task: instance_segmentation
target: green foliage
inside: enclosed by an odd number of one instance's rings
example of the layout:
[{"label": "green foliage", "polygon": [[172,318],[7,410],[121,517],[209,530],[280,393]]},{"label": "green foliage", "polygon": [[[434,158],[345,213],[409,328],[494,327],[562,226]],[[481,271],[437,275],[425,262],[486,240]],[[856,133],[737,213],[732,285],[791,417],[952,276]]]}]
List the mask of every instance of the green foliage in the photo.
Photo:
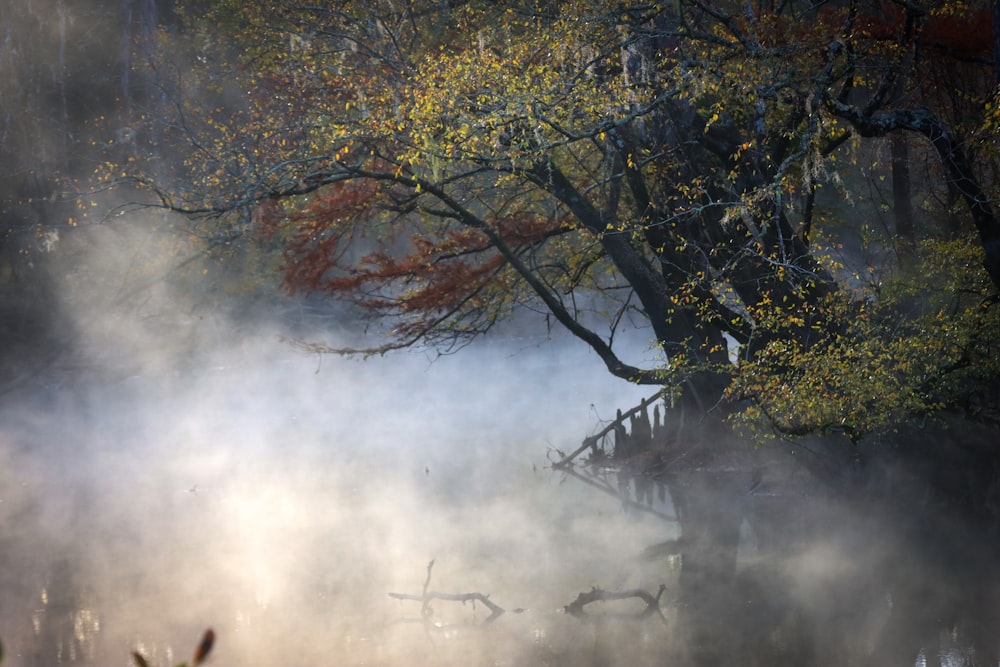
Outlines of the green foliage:
[{"label": "green foliage", "polygon": [[[162,34],[160,61],[194,60],[165,71],[162,88],[174,103],[151,122],[149,151],[112,156],[94,174],[100,182],[140,184],[161,205],[196,217],[224,238],[261,238],[262,260],[282,253],[286,287],[350,299],[374,316],[390,319],[394,339],[367,352],[427,343],[449,349],[487,331],[521,307],[548,313],[596,351],[613,374],[634,382],[663,385],[680,400],[692,393],[705,408],[727,395],[752,425],[766,420],[785,433],[840,429],[854,436],[903,417],[968,404],[968,388],[994,374],[992,288],[972,241],[924,243],[918,272],[880,265],[881,284],[862,285],[815,244],[843,205],[822,192],[827,183],[854,203],[853,227],[874,229],[879,209],[858,190],[871,170],[885,176],[868,140],[907,130],[930,140],[911,159],[937,164],[923,178],[960,186],[983,249],[998,231],[997,220],[955,133],[991,127],[982,117],[986,94],[980,84],[967,86],[956,104],[941,93],[958,72],[989,70],[958,58],[938,57],[930,86],[921,81],[924,53],[943,44],[970,52],[983,48],[963,37],[985,9],[975,3],[922,13],[865,2],[853,8],[793,3],[749,13],[741,3],[616,3],[588,0],[495,3],[381,2],[312,3],[217,0],[184,13],[185,30]],[[661,367],[641,368],[622,362],[612,345],[628,317],[643,318],[664,355]],[[912,101],[891,91],[914,85],[920,110],[902,107]],[[740,365],[729,364],[727,339],[740,345]],[[882,232],[872,245],[892,249],[893,235]],[[927,238],[942,236],[927,217]],[[161,155],[177,156],[165,169]]]},{"label": "green foliage", "polygon": [[[922,242],[915,270],[861,288],[854,294],[838,294],[820,306],[835,326],[817,328],[816,339],[807,345],[793,339],[771,340],[755,357],[753,363],[744,365],[730,389],[732,397],[751,401],[738,418],[753,428],[772,427],[785,434],[801,434],[818,431],[841,431],[852,437],[892,425],[904,419],[947,409],[973,413],[982,410],[979,393],[1000,375],[1000,313],[994,288],[982,268],[982,249],[974,239],[967,237],[951,241],[927,240]],[[790,316],[778,314],[778,322]]]}]

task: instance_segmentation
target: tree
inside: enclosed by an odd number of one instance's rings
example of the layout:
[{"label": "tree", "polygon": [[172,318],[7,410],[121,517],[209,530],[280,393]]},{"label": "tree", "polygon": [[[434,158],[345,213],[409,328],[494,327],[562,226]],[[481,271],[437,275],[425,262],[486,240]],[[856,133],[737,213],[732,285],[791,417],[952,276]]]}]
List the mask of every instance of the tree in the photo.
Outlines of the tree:
[{"label": "tree", "polygon": [[[613,374],[628,381],[669,387],[678,408],[704,413],[721,405],[790,434],[836,429],[853,437],[910,415],[961,406],[996,375],[996,309],[990,296],[1000,284],[1000,228],[968,140],[985,126],[946,121],[943,102],[927,93],[902,95],[925,74],[930,59],[991,75],[989,54],[965,40],[961,52],[948,51],[981,16],[977,5],[859,2],[831,5],[703,3],[510,2],[257,3],[219,1],[187,14],[187,32],[166,39],[159,66],[173,113],[150,118],[149,149],[109,158],[105,178],[146,188],[158,205],[214,221],[221,235],[262,234],[285,250],[287,287],[343,297],[394,323],[394,340],[362,351],[379,352],[425,343],[449,348],[485,333],[519,307],[545,312],[595,351]],[[941,243],[931,228],[918,252],[938,282],[907,283],[914,274],[881,267],[864,275],[832,260],[829,222],[842,212],[858,176],[857,163],[872,141],[906,132],[924,138],[924,153],[938,158],[932,175],[960,197],[971,225],[959,242]],[[621,360],[614,335],[626,318],[642,318],[664,355],[661,367],[641,368]],[[966,92],[980,110],[989,103],[989,87]],[[196,54],[192,63],[177,63],[181,52]],[[178,157],[164,169],[161,157]]]},{"label": "tree", "polygon": [[[344,352],[377,353],[425,343],[451,350],[489,331],[519,309],[535,310],[553,318],[599,355],[612,375],[666,389],[684,438],[719,450],[734,439],[704,437],[730,428],[721,418],[734,415],[790,436],[829,431],[854,439],[904,419],[949,409],[995,420],[1000,236],[992,196],[993,57],[966,35],[987,8],[973,3],[648,2],[579,0],[321,2],[216,0],[187,9],[184,31],[165,35],[155,62],[170,114],[150,114],[141,142],[107,158],[102,186],[129,184],[149,194],[149,203],[195,216],[222,240],[250,237],[284,251],[287,288],[342,297],[393,326],[390,343]],[[705,631],[738,611],[732,587],[744,489],[721,475],[676,490],[686,550],[680,587],[693,645],[706,652],[705,665],[726,652]],[[860,228],[878,211],[864,202],[862,186],[870,168],[885,176],[889,165],[870,162],[883,142],[906,133],[909,163],[925,194],[912,263],[854,266],[857,256],[840,250],[838,232]],[[663,356],[657,368],[628,364],[618,349],[623,322],[644,321]],[[969,74],[959,103],[923,81],[932,71]],[[991,478],[964,491],[983,506]],[[957,204],[964,207],[959,231],[942,222]],[[997,453],[988,451],[978,468],[996,471]],[[892,248],[892,233],[874,239],[880,249]]]}]

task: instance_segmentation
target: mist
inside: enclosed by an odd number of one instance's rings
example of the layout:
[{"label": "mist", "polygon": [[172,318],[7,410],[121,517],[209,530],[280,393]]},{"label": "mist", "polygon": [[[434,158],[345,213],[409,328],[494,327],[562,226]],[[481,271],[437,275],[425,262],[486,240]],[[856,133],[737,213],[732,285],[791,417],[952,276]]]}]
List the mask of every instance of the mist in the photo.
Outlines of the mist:
[{"label": "mist", "polygon": [[[86,221],[59,183],[87,179],[106,127],[140,112],[150,84],[130,47],[169,17],[169,2],[31,1],[0,7],[4,24],[0,196],[4,241],[0,275],[0,627],[4,667],[131,665],[137,650],[155,667],[187,662],[206,627],[218,636],[208,664],[257,666],[506,665],[584,666],[698,664],[699,644],[750,665],[903,664],[996,664],[1000,593],[995,555],[997,524],[963,523],[931,489],[953,489],[960,500],[977,472],[928,455],[925,470],[908,469],[887,455],[881,472],[837,495],[803,471],[811,453],[802,443],[734,441],[728,449],[769,454],[761,468],[689,463],[664,472],[645,508],[632,501],[628,472],[595,466],[576,476],[551,465],[656,390],[614,379],[593,352],[535,312],[518,317],[451,355],[418,349],[364,359],[308,352],[301,342],[338,346],[381,345],[390,330],[367,326],[349,308],[314,297],[286,296],[245,239],[207,255],[206,231],[191,223],[103,199],[91,208],[129,213]],[[736,564],[713,562],[701,571],[727,574],[715,587],[678,584],[714,554],[681,531],[675,498],[685,498],[688,526],[727,524]],[[894,442],[935,451],[957,441],[970,451],[995,447],[995,430],[908,423]],[[574,617],[565,608],[592,589],[658,594],[658,613],[643,616],[636,599],[596,604],[601,619]],[[623,360],[647,368],[656,358],[647,331],[637,328],[615,333]],[[483,602],[412,601],[426,591],[485,597],[505,611],[498,619]],[[877,265],[848,238],[847,265]],[[881,443],[870,439],[855,450],[878,466]]]},{"label": "mist", "polygon": [[[140,650],[158,665],[185,660],[206,626],[218,633],[215,664],[407,664],[422,655],[446,664],[463,659],[450,644],[406,625],[420,616],[420,604],[389,599],[389,592],[420,594],[433,559],[431,590],[483,594],[511,613],[496,624],[520,636],[503,651],[525,652],[537,641],[536,629],[550,626],[562,606],[590,587],[655,589],[670,572],[630,558],[672,531],[661,519],[625,514],[619,501],[566,481],[548,469],[550,451],[569,451],[620,406],[636,403],[651,391],[614,380],[581,345],[536,326],[444,356],[423,350],[363,360],[305,353],[286,340],[290,333],[277,318],[230,325],[223,314],[205,312],[206,293],[182,293],[161,282],[141,291],[140,301],[119,298],[142,247],[122,243],[130,235],[115,232],[113,246],[92,242],[86,271],[67,271],[63,317],[73,332],[74,355],[3,405],[0,432],[0,634],[6,646],[5,666],[60,663],[127,664],[130,650]],[[489,616],[486,608],[438,601],[433,622],[469,624]],[[351,330],[347,321],[341,331],[313,330],[304,337],[334,344]],[[95,230],[92,239],[109,238],[107,230]]]},{"label": "mist", "polygon": [[[907,655],[926,641],[916,664],[938,651],[954,664],[977,664],[968,646],[996,614],[995,575],[977,536],[926,504],[919,512],[853,505],[818,488],[795,465],[764,470],[763,481],[740,469],[675,474],[641,508],[632,500],[630,484],[612,467],[576,477],[551,465],[653,391],[614,379],[584,345],[528,315],[450,355],[421,349],[365,359],[310,353],[298,341],[350,346],[384,336],[335,304],[284,297],[264,284],[242,293],[212,259],[197,264],[177,228],[151,215],[133,214],[133,218],[77,231],[56,241],[48,260],[59,308],[49,316],[65,333],[35,374],[0,403],[0,628],[5,666],[131,665],[131,651],[140,651],[153,666],[186,661],[209,626],[218,636],[210,660],[217,665],[644,665],[685,657],[691,640],[681,629],[691,604],[680,598],[680,570],[705,555],[687,552],[672,494],[683,491],[688,519],[722,520],[735,507],[741,516],[736,575],[724,593],[740,605],[709,624],[713,642],[737,642],[731,652],[768,665],[766,641],[803,660]],[[638,619],[637,599],[597,604],[598,614],[634,616],[619,622],[588,622],[565,612],[568,605],[593,589],[658,594],[659,613]],[[486,597],[505,612],[497,619],[481,601],[413,600],[427,592]],[[634,358],[655,357],[641,330],[622,332]],[[736,499],[712,475],[747,477]],[[604,481],[604,493],[586,481]]]},{"label": "mist", "polygon": [[[668,568],[630,559],[650,544],[674,536],[677,528],[653,517],[625,513],[620,500],[588,489],[548,469],[554,451],[570,451],[616,413],[653,392],[610,377],[595,355],[539,318],[517,322],[451,356],[420,350],[364,360],[307,354],[290,341],[315,341],[330,345],[382,342],[344,309],[312,299],[282,297],[271,276],[233,249],[227,257],[205,257],[197,227],[141,211],[77,224],[81,211],[58,183],[89,177],[94,149],[124,134],[103,135],[106,126],[140,111],[150,82],[131,48],[169,15],[170,2],[15,2],[1,9],[4,118],[0,182],[5,226],[0,332],[5,343],[0,401],[0,630],[4,666],[130,664],[135,649],[159,666],[187,660],[205,627],[217,632],[214,664],[457,664],[501,662],[534,653],[584,652],[577,621],[558,611],[590,586],[655,588],[671,576]],[[482,605],[437,602],[429,625],[418,603],[390,599],[389,592],[420,594],[424,586],[448,593],[481,593],[508,611],[490,630],[506,633],[504,642],[474,629],[489,613]],[[648,355],[646,335],[635,331],[634,355]],[[100,200],[94,210],[112,210],[123,202]]]}]

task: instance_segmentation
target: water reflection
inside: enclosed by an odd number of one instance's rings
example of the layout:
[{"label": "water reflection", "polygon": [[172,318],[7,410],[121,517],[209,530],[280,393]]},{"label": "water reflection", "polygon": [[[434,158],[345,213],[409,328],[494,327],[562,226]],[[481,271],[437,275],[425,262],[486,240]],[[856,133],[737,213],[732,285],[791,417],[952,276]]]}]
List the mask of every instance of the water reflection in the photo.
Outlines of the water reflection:
[{"label": "water reflection", "polygon": [[[457,595],[476,584],[506,607],[502,616],[470,597],[450,605],[443,592],[423,611],[419,602],[374,604],[389,591],[375,589],[385,581],[372,581],[367,600],[348,621],[332,592],[317,593],[311,605],[296,605],[296,596],[277,596],[259,589],[241,605],[223,590],[212,593],[218,603],[192,618],[115,617],[114,635],[131,626],[143,634],[101,645],[107,596],[96,605],[81,585],[74,561],[61,559],[51,564],[30,616],[30,637],[12,635],[7,646],[21,645],[11,665],[121,664],[127,645],[141,650],[155,664],[170,664],[187,654],[178,644],[198,636],[188,624],[209,616],[227,629],[229,664],[278,664],[276,654],[300,659],[289,664],[322,664],[322,655],[334,652],[340,664],[523,665],[610,665],[677,664],[816,665],[996,665],[996,596],[994,564],[977,555],[959,526],[928,525],[930,518],[887,526],[882,517],[845,514],[823,502],[769,497],[763,510],[749,497],[739,531],[739,558],[730,576],[716,569],[712,590],[698,589],[704,600],[685,599],[678,564],[688,557],[683,535],[642,551],[626,548],[604,555],[583,580],[578,572],[548,573],[550,586],[544,590],[537,579],[526,586],[511,582],[500,562],[486,564],[471,578],[468,569],[447,589]],[[565,611],[594,586],[635,581],[660,582],[663,616],[595,600],[587,619]],[[175,602],[156,599],[174,595],[169,586],[155,594],[147,590],[143,607],[154,617],[158,606],[180,615]],[[790,515],[810,529],[806,533],[761,539]],[[605,517],[615,532],[628,529],[635,516]],[[420,568],[414,567],[411,590],[420,595]],[[528,609],[513,606],[527,599],[545,601]],[[262,645],[270,646],[267,660],[254,657]],[[354,581],[352,595],[361,595],[365,587]],[[700,627],[706,609],[717,615]],[[314,615],[309,621],[287,616],[298,613]],[[308,632],[294,631],[299,622],[311,626]]]},{"label": "water reflection", "polygon": [[[88,400],[58,423],[5,413],[22,426],[0,441],[0,632],[6,647],[5,666],[129,665],[129,651],[140,650],[154,666],[187,660],[206,625],[219,632],[213,663],[236,665],[649,665],[997,665],[998,587],[992,539],[976,525],[933,505],[905,506],[828,494],[796,473],[719,465],[660,469],[654,477],[607,464],[552,472],[544,469],[543,444],[515,441],[509,433],[475,431],[478,447],[430,452],[418,446],[433,441],[434,430],[414,430],[422,415],[394,413],[399,429],[372,420],[362,434],[342,427],[345,417],[366,408],[331,378],[313,376],[305,393],[329,399],[324,418],[313,412],[294,422],[267,409],[273,390],[254,400],[245,379],[201,384],[198,407],[165,387]],[[622,594],[587,601],[585,618],[566,610],[594,590]],[[382,406],[398,398],[370,383],[368,400]],[[236,400],[241,418],[212,416]],[[488,423],[490,404],[469,422]],[[631,592],[643,591],[656,601],[655,614],[644,598]],[[476,594],[504,610],[500,616]]]}]

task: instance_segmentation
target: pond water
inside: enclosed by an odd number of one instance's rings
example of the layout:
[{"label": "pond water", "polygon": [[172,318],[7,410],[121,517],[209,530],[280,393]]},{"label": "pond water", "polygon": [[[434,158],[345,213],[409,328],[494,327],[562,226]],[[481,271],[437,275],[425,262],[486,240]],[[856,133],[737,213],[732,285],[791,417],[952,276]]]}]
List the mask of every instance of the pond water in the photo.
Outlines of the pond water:
[{"label": "pond water", "polygon": [[[163,371],[97,382],[86,378],[53,387],[31,401],[8,401],[0,425],[0,635],[6,648],[5,666],[61,663],[128,664],[130,649],[139,648],[157,665],[185,659],[207,625],[219,635],[214,658],[220,664],[328,664],[332,655],[340,664],[406,664],[412,658],[468,642],[449,633],[410,628],[421,604],[391,600],[388,592],[421,593],[430,560],[435,560],[431,589],[456,593],[480,592],[515,613],[504,614],[503,631],[526,623],[525,638],[546,644],[548,618],[589,586],[651,586],[642,568],[616,562],[660,539],[668,529],[660,520],[622,515],[619,503],[557,479],[546,469],[548,448],[573,447],[600,418],[636,393],[609,382],[561,383],[592,361],[551,349],[509,347],[480,354],[429,360],[411,355],[364,363],[308,356],[269,342],[211,358],[194,370]],[[434,624],[471,623],[488,615],[481,604],[435,603]]]},{"label": "pond water", "polygon": [[[694,631],[684,620],[690,606],[679,593],[682,539],[669,485],[656,489],[647,511],[625,506],[622,499],[548,467],[551,451],[569,452],[622,408],[634,405],[649,392],[607,379],[596,360],[569,347],[504,345],[434,361],[415,354],[360,362],[302,355],[274,341],[248,343],[182,367],[100,379],[82,374],[6,401],[0,420],[0,630],[5,666],[129,665],[134,649],[156,666],[188,661],[204,629],[212,627],[217,637],[210,665],[620,665],[710,663],[690,642],[728,642],[729,664],[868,664],[994,664],[981,638],[996,628],[994,586],[988,570],[954,557],[977,548],[960,529],[949,533],[905,521],[890,526],[817,494],[745,493],[737,576],[726,582],[731,607],[716,627]],[[637,619],[647,607],[640,597],[587,604],[586,613],[633,617],[600,621],[564,613],[566,605],[594,588],[659,595],[659,610]],[[810,530],[772,550],[774,526]],[[485,603],[444,597],[484,595],[505,612],[494,619]],[[428,607],[410,598],[442,592]]]}]

